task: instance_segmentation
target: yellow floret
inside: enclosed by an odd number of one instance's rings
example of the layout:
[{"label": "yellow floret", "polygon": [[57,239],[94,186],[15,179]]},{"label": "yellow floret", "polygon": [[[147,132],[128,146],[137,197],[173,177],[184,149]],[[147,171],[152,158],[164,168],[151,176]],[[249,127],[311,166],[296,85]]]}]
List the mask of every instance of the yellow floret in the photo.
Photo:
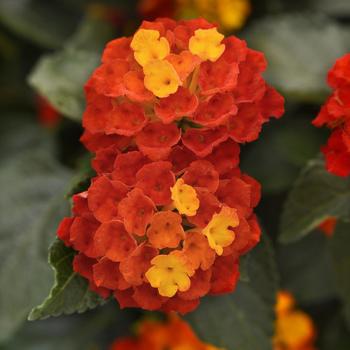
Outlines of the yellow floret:
[{"label": "yellow floret", "polygon": [[189,277],[194,274],[181,260],[178,256],[171,254],[167,255],[159,255],[152,259],[151,263],[153,266],[147,271],[145,275],[147,279],[153,288],[157,288],[160,295],[166,297],[171,297],[175,295],[179,291],[186,291],[190,288],[191,282]]},{"label": "yellow floret", "polygon": [[180,214],[183,214],[188,216],[192,216],[196,215],[200,203],[195,189],[192,186],[185,184],[183,179],[179,178],[171,189],[171,196],[174,205]]},{"label": "yellow floret", "polygon": [[207,237],[209,245],[218,255],[222,255],[223,251],[223,248],[229,246],[233,242],[235,238],[235,234],[232,228],[239,226],[239,220],[236,209],[231,208],[226,206],[223,206],[220,212],[213,215],[212,219],[208,224],[203,230],[203,234]]},{"label": "yellow floret", "polygon": [[152,92],[156,96],[162,98],[167,97],[172,94],[176,92],[181,84],[181,81],[176,71],[172,65],[168,61],[164,60],[153,60],[145,66],[143,70],[145,75],[144,82],[145,87]]},{"label": "yellow floret", "polygon": [[215,62],[223,53],[225,49],[225,45],[221,43],[224,37],[225,36],[218,32],[216,28],[212,28],[208,29],[198,29],[195,31],[195,35],[190,38],[189,45],[189,49],[191,53],[197,55],[203,60],[209,60]]},{"label": "yellow floret", "polygon": [[157,30],[141,29],[136,32],[134,36],[130,46],[134,51],[134,56],[136,61],[143,67],[144,67],[153,60],[161,60],[165,58],[170,52],[170,47],[168,42],[165,37],[160,37],[160,34]]}]

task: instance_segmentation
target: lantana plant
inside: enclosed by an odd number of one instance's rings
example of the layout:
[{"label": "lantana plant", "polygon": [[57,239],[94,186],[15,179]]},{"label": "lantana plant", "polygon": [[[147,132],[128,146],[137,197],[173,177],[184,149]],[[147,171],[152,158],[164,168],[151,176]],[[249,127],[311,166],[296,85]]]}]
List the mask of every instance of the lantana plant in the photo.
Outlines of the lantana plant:
[{"label": "lantana plant", "polygon": [[107,299],[112,293],[122,307],[138,307],[148,310],[178,311],[185,314],[196,308],[200,299],[207,294],[221,294],[231,292],[235,287],[239,277],[239,259],[259,242],[261,229],[253,211],[260,199],[260,185],[256,180],[240,171],[239,162],[240,144],[252,141],[258,138],[262,126],[271,116],[279,118],[284,112],[283,99],[261,76],[267,64],[263,54],[248,48],[245,42],[234,36],[224,38],[214,25],[202,19],[175,22],[169,19],[159,19],[153,22],[144,21],[133,37],[118,38],[108,43],[102,55],[102,62],[85,85],[87,105],[83,118],[84,133],[81,140],[90,151],[96,154],[92,164],[97,174],[87,191],[73,195],[73,216],[63,220],[58,231],[59,238],[78,252],[73,261],[74,270],[89,280],[90,288]]}]

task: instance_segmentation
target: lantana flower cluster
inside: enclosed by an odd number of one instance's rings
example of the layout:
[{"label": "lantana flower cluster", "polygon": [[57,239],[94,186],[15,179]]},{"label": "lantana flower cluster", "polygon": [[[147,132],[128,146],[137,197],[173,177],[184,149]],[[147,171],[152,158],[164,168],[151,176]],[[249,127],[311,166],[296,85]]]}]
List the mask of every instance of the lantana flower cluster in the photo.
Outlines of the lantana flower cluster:
[{"label": "lantana flower cluster", "polygon": [[147,319],[143,320],[137,325],[135,337],[126,337],[118,339],[114,342],[110,348],[110,350],[161,350],[166,349],[173,350],[180,349],[203,350],[224,350],[203,342],[198,338],[189,324],[172,313],[165,321]]},{"label": "lantana flower cluster", "polygon": [[327,170],[332,173],[339,176],[346,176],[350,175],[350,53],[338,59],[328,74],[328,84],[334,90],[322,108],[318,116],[313,120],[313,124],[318,127],[325,125],[333,131],[327,143],[321,150],[325,157]]},{"label": "lantana flower cluster", "polygon": [[280,291],[277,296],[276,313],[276,327],[273,342],[274,346],[274,350],[315,350],[316,330],[313,320],[310,316],[296,307],[296,303],[293,295],[286,291]]},{"label": "lantana flower cluster", "polygon": [[89,280],[91,288],[104,297],[113,295],[122,307],[138,307],[149,310],[177,311],[183,313],[193,310],[204,295],[227,293],[233,290],[239,277],[239,258],[258,243],[260,236],[260,228],[253,210],[260,200],[260,184],[239,169],[239,143],[253,141],[258,137],[261,127],[271,116],[280,117],[283,112],[283,98],[265,82],[261,74],[267,66],[263,54],[247,48],[246,43],[235,37],[224,38],[213,25],[202,19],[176,22],[169,19],[159,19],[153,22],[144,22],[133,37],[113,40],[105,47],[101,66],[96,69],[86,85],[87,106],[83,119],[84,133],[81,140],[88,149],[96,155],[91,163],[97,174],[87,191],[73,195],[73,217],[63,219],[57,234],[66,244],[78,252],[74,259],[74,270]]}]

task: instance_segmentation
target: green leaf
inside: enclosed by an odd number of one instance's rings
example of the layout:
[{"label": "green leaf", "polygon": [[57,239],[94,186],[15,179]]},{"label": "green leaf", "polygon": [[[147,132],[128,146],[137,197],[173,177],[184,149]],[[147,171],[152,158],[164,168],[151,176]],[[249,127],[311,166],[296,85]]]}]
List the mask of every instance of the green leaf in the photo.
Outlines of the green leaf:
[{"label": "green leaf", "polygon": [[[0,340],[8,338],[25,319],[30,309],[40,301],[48,291],[51,283],[50,269],[47,263],[47,250],[50,242],[55,236],[55,232],[59,221],[68,211],[68,204],[64,199],[64,188],[69,176],[69,172],[55,161],[50,149],[50,143],[39,140],[40,128],[26,128],[24,122],[24,129],[17,128],[17,134],[11,133],[11,128],[7,129],[8,137],[2,137],[6,130],[1,127],[0,136],[2,143],[1,151],[7,153],[7,157],[2,158],[0,170],[0,179],[2,186],[0,201],[1,224],[0,229],[0,254],[1,258],[0,271],[0,330]],[[3,123],[9,125],[5,116]],[[8,139],[13,141],[9,144],[5,144]],[[34,132],[31,137],[26,133]],[[10,117],[15,119],[15,115]]]},{"label": "green leaf", "polygon": [[350,2],[347,0],[331,0],[333,1],[325,0],[310,0],[310,4],[309,6],[313,9],[327,14],[336,16],[341,17],[349,16],[350,12]]},{"label": "green leaf", "polygon": [[265,193],[274,194],[287,190],[294,182],[301,168],[312,157],[318,152],[319,148],[323,141],[323,138],[319,131],[310,124],[309,120],[297,119],[294,116],[290,118],[286,116],[280,120],[275,121],[264,128],[260,139],[250,145],[243,153],[241,166],[243,170],[255,178],[262,184],[262,188]]},{"label": "green leaf", "polygon": [[329,238],[325,236],[322,232],[316,231],[297,242],[287,245],[282,245],[278,247],[278,265],[280,270],[281,280],[281,288],[290,291],[300,303],[307,304],[316,304],[330,299],[336,295],[334,275],[331,265],[331,258],[328,246],[328,242]]},{"label": "green leaf", "polygon": [[274,331],[274,313],[275,297],[278,286],[278,278],[272,249],[269,241],[264,237],[261,243],[250,253],[249,272],[250,281],[246,282],[240,281],[236,290],[232,294],[221,296],[205,298],[197,310],[190,314],[187,318],[190,322],[201,339],[218,347],[224,347],[228,349],[253,350],[272,350],[272,338]]},{"label": "green leaf", "polygon": [[73,31],[75,27],[77,18],[77,14],[60,5],[60,2],[50,2],[43,0],[0,0],[0,21],[10,29],[20,35],[36,43],[45,47],[52,48],[60,47],[63,42]]},{"label": "green leaf", "polygon": [[74,250],[67,247],[59,240],[56,240],[50,249],[49,262],[55,271],[55,283],[48,297],[44,300],[42,304],[34,308],[31,312],[28,319],[32,321],[47,318],[51,316],[58,316],[64,314],[81,313],[93,308],[104,303],[104,300],[95,293],[90,291],[87,280],[75,273],[72,268],[72,262],[75,254]]},{"label": "green leaf", "polygon": [[337,314],[330,319],[329,318],[325,328],[319,333],[318,338],[319,338],[318,342],[320,345],[320,350],[328,350],[332,349],[337,350],[346,350],[350,349],[350,333],[347,329],[341,314]]},{"label": "green leaf", "polygon": [[247,33],[247,38],[250,47],[264,52],[269,64],[266,74],[267,80],[274,86],[282,91],[286,97],[311,102],[318,102],[323,101],[328,92],[326,81],[327,72],[338,58],[350,50],[350,43],[347,30],[334,21],[316,14],[293,13],[267,17],[256,22]]},{"label": "green leaf", "polygon": [[[339,294],[342,299],[344,303],[344,311],[348,326],[350,331],[350,262],[350,256],[349,252],[350,242],[350,222],[338,221],[336,227],[335,233],[330,242],[330,247],[332,255],[334,271],[337,285],[338,286]],[[350,219],[350,216],[347,218]]]},{"label": "green leaf", "polygon": [[333,175],[326,171],[323,159],[315,159],[310,161],[300,174],[285,203],[281,219],[280,234],[279,240],[283,243],[287,243],[299,239],[309,233],[326,219],[330,217],[350,217],[350,178],[344,178]]},{"label": "green leaf", "polygon": [[132,309],[124,310],[119,310],[113,303],[84,314],[78,314],[53,318],[42,321],[31,322],[27,321],[15,335],[8,341],[4,344],[0,345],[0,350],[56,350],[67,349],[72,350],[91,349],[108,349],[113,341],[118,337],[125,335],[136,320],[137,311]]},{"label": "green leaf", "polygon": [[78,31],[66,44],[63,50],[55,53],[46,55],[42,57],[34,68],[29,77],[29,83],[40,95],[45,96],[54,107],[64,115],[78,121],[81,119],[85,104],[84,100],[83,87],[92,72],[99,64],[102,49],[106,42],[111,38],[112,28],[110,24],[98,20],[86,19],[81,25]]}]

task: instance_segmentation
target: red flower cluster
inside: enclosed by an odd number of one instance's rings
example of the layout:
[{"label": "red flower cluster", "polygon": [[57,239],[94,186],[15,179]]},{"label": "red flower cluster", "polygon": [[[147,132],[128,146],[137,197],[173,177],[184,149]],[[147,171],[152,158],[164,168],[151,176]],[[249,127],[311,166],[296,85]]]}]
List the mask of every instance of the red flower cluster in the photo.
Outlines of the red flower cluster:
[{"label": "red flower cluster", "polygon": [[194,332],[188,323],[171,313],[165,321],[146,319],[143,320],[136,325],[136,334],[131,337],[123,337],[114,341],[109,350],[162,350],[166,349],[171,350],[219,350],[219,348],[201,341]]},{"label": "red flower cluster", "polygon": [[200,298],[207,294],[227,293],[233,290],[239,277],[239,257],[256,245],[260,237],[260,229],[253,210],[260,200],[260,184],[239,170],[239,143],[256,140],[262,125],[272,115],[278,118],[283,112],[283,98],[272,88],[267,85],[260,75],[267,65],[262,54],[247,48],[245,42],[233,37],[224,39],[214,26],[202,19],[176,22],[169,19],[160,19],[153,22],[144,22],[133,38],[116,39],[108,44],[103,54],[102,63],[86,84],[87,107],[83,119],[85,130],[81,140],[89,150],[97,154],[91,163],[97,173],[88,190],[73,197],[73,216],[62,221],[58,231],[59,238],[78,252],[74,260],[74,270],[89,280],[90,287],[105,298],[112,293],[122,307],[139,307],[149,310],[178,311],[185,314],[197,307]]},{"label": "red flower cluster", "polygon": [[313,120],[313,124],[318,127],[325,125],[333,130],[327,144],[321,149],[326,159],[327,170],[332,173],[339,176],[346,176],[350,175],[350,53],[346,55],[337,60],[335,64],[328,74],[328,84],[334,91],[328,99],[317,117]]}]

